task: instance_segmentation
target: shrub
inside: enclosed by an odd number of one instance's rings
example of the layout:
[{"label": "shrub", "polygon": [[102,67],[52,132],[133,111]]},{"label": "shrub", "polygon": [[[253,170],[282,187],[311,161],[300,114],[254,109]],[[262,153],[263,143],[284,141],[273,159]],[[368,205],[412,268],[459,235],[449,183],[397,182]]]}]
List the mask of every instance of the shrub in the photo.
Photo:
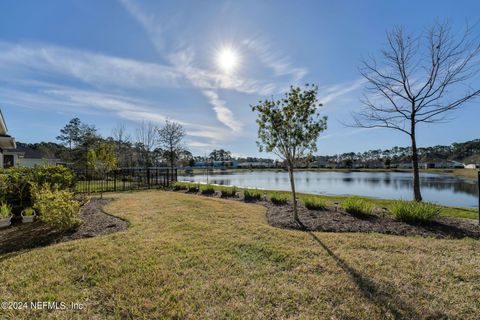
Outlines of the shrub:
[{"label": "shrub", "polygon": [[0,218],[7,218],[11,216],[12,214],[12,210],[10,205],[4,202],[0,204]]},{"label": "shrub", "polygon": [[270,195],[270,199],[273,204],[278,205],[283,205],[287,203],[288,201],[288,199],[286,195],[278,193],[273,193]]},{"label": "shrub", "polygon": [[237,188],[235,187],[223,187],[220,189],[221,195],[221,197],[232,197],[236,196],[237,190]]},{"label": "shrub", "polygon": [[209,184],[203,184],[199,187],[202,194],[207,195],[213,194],[215,191],[214,186]]},{"label": "shrub", "polygon": [[365,215],[372,214],[374,207],[371,203],[367,201],[360,198],[354,197],[350,197],[345,200],[342,204],[342,208],[347,212],[352,214],[361,215]]},{"label": "shrub", "polygon": [[34,168],[29,168],[32,181],[34,183],[41,186],[47,183],[60,189],[73,189],[76,183],[75,179],[75,175],[73,171],[63,166],[38,166]]},{"label": "shrub", "polygon": [[34,207],[39,214],[40,220],[49,225],[60,230],[66,230],[71,229],[79,225],[81,222],[79,214],[80,206],[78,202],[73,199],[73,193],[65,190],[59,190],[56,188],[52,188],[47,184],[41,187],[35,186],[32,189],[33,193]]},{"label": "shrub", "polygon": [[430,203],[422,202],[411,201],[407,201],[397,200],[399,201],[394,201],[390,208],[390,210],[395,216],[398,220],[406,222],[424,222],[433,220],[439,216],[441,208]]},{"label": "shrub", "polygon": [[256,190],[250,190],[246,189],[243,193],[244,193],[244,199],[247,201],[257,201],[261,200],[263,195],[261,191],[254,189]]},{"label": "shrub", "polygon": [[322,199],[318,197],[312,196],[306,196],[301,199],[307,209],[312,210],[324,210],[326,207],[326,202]]},{"label": "shrub", "polygon": [[9,199],[9,201],[20,204],[20,206],[28,205],[32,203],[32,198],[31,185],[43,185],[47,183],[60,189],[69,189],[74,187],[75,183],[75,174],[69,169],[62,166],[38,166],[33,168],[16,168],[0,169],[0,191],[2,194],[3,200]]}]

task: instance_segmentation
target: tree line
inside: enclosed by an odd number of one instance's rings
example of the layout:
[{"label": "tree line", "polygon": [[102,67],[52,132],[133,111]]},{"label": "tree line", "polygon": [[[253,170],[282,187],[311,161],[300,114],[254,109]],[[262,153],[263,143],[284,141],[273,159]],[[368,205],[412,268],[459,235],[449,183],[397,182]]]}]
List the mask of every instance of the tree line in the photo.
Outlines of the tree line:
[{"label": "tree line", "polygon": [[142,167],[165,166],[175,167],[180,163],[188,164],[193,158],[192,154],[184,147],[183,142],[185,132],[181,124],[172,121],[166,120],[163,126],[157,126],[150,122],[142,121],[132,135],[128,132],[125,124],[120,124],[112,130],[111,136],[102,137],[95,126],[84,123],[76,116],[60,130],[60,135],[56,137],[59,143],[45,142],[25,145],[39,151],[48,158],[58,158],[74,169],[97,170],[109,170],[120,167]]},{"label": "tree line", "polygon": [[[390,149],[381,150],[381,149],[370,150],[359,153],[350,152],[339,154],[320,156],[313,156],[311,161],[320,161],[326,163],[332,163],[346,165],[355,163],[368,164],[382,163],[388,166],[389,164],[411,162],[412,147],[400,147],[396,146]],[[464,163],[480,161],[480,139],[476,139],[470,141],[459,143],[454,143],[450,145],[440,145],[429,147],[423,147],[417,148],[419,162],[429,162],[456,161]]]}]

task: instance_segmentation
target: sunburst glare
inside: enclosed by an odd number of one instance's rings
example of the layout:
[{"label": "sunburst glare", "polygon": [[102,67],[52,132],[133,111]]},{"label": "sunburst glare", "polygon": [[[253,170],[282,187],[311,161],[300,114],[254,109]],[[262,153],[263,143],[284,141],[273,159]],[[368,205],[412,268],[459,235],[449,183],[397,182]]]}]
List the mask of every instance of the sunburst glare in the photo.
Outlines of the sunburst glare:
[{"label": "sunburst glare", "polygon": [[231,47],[223,47],[218,51],[217,56],[217,64],[220,69],[224,72],[226,73],[230,73],[234,71],[238,68],[240,59],[238,52]]}]

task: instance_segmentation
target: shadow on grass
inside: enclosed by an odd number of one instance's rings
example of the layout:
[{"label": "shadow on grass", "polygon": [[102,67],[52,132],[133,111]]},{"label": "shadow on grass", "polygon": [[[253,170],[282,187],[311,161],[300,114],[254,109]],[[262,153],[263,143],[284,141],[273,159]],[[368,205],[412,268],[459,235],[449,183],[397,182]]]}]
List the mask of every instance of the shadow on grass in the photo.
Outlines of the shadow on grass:
[{"label": "shadow on grass", "polygon": [[[367,276],[358,271],[352,267],[344,260],[337,255],[312,232],[307,232],[327,253],[337,264],[344,272],[348,274],[364,297],[379,307],[382,311],[384,318],[393,317],[393,319],[418,319],[423,318],[432,319],[447,318],[447,316],[440,312],[427,315],[419,314],[411,305],[399,298],[395,292],[394,288],[382,289],[371,279]],[[303,225],[300,221],[297,222]]]},{"label": "shadow on grass", "polygon": [[14,225],[8,229],[1,232],[0,245],[0,254],[10,253],[27,249],[49,245],[58,241],[65,236],[73,232],[59,232],[52,229],[37,220],[35,222],[27,224],[21,224],[21,223]]}]

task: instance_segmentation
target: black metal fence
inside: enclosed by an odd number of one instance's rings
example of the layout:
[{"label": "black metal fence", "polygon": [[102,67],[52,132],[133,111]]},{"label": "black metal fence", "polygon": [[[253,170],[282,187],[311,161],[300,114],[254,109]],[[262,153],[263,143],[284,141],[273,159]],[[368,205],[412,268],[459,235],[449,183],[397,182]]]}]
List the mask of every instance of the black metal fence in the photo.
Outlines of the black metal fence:
[{"label": "black metal fence", "polygon": [[77,180],[76,185],[76,192],[81,193],[103,192],[126,191],[137,190],[154,189],[168,187],[172,181],[177,181],[177,169],[165,168],[155,168],[125,168],[108,171],[92,170],[75,170]]}]

